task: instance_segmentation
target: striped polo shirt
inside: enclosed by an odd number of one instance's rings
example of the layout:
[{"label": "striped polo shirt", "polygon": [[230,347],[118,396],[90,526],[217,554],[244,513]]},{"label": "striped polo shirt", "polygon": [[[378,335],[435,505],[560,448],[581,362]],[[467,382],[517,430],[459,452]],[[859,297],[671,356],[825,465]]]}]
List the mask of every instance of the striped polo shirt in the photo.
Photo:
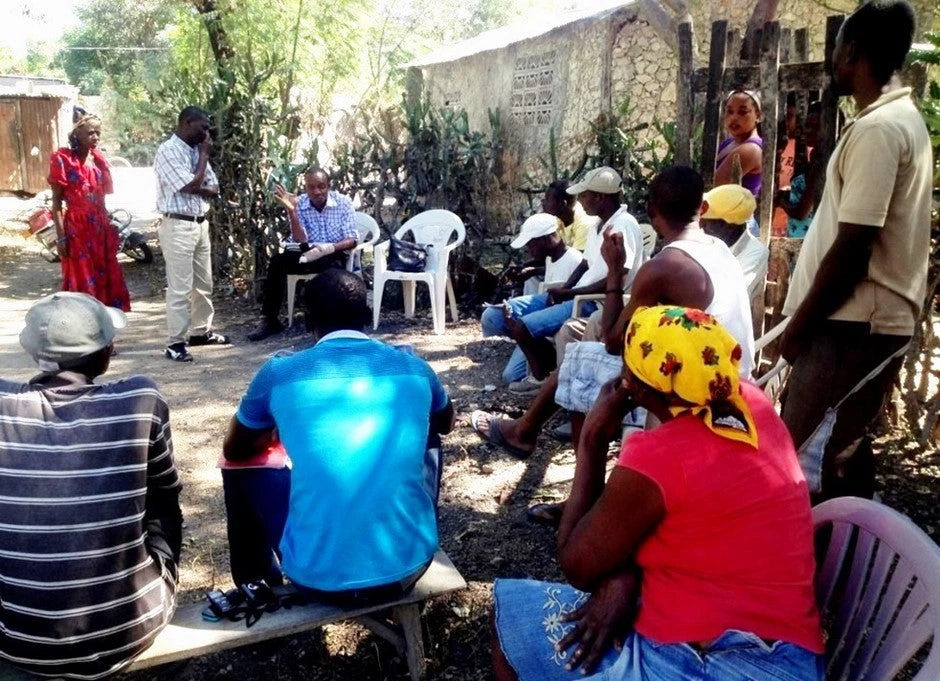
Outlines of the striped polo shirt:
[{"label": "striped polo shirt", "polygon": [[41,375],[26,385],[0,379],[0,660],[39,674],[92,680],[116,671],[147,647],[169,620],[174,610],[181,516],[178,501],[180,482],[174,465],[167,404],[151,380],[141,375],[95,386],[83,375],[71,372]]}]

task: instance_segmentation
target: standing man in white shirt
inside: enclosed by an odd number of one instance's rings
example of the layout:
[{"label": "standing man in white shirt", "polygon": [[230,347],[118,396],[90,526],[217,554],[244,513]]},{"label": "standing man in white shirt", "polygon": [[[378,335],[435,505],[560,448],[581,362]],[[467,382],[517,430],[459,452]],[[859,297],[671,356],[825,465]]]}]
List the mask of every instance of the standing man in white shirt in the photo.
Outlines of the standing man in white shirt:
[{"label": "standing man in white shirt", "polygon": [[167,281],[166,308],[168,344],[164,354],[168,359],[180,362],[191,362],[193,358],[187,346],[230,344],[229,338],[212,331],[214,310],[211,298],[213,283],[208,219],[209,199],[219,194],[218,180],[208,161],[212,144],[208,114],[198,107],[188,106],[180,112],[175,133],[159,147],[154,160],[154,170],[157,180],[157,209],[163,216],[158,232],[162,252],[165,260]]}]

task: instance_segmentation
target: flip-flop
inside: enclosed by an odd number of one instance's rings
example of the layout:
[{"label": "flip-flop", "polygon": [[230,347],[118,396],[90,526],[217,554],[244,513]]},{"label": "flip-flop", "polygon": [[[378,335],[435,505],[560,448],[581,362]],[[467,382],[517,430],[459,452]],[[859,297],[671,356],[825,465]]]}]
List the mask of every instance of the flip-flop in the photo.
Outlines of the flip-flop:
[{"label": "flip-flop", "polygon": [[564,502],[561,503],[538,503],[528,508],[526,515],[529,521],[539,524],[541,524],[558,529],[564,509]]},{"label": "flip-flop", "polygon": [[[491,416],[486,412],[478,410],[472,412],[470,421],[473,429],[481,438],[488,442],[497,446],[515,458],[523,460],[528,458],[535,452],[517,447],[506,441],[499,429],[498,424],[502,419]],[[483,432],[480,428],[480,424],[483,419],[486,419],[488,426],[488,434]]]}]

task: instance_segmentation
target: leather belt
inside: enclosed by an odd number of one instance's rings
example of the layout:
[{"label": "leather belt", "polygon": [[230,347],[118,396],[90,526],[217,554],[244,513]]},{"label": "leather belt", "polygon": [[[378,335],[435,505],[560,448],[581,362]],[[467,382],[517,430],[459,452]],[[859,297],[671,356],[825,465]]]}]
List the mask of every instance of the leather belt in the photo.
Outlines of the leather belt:
[{"label": "leather belt", "polygon": [[163,213],[164,217],[178,220],[194,222],[198,223],[202,223],[206,219],[206,215],[195,216],[177,213],[167,212]]}]

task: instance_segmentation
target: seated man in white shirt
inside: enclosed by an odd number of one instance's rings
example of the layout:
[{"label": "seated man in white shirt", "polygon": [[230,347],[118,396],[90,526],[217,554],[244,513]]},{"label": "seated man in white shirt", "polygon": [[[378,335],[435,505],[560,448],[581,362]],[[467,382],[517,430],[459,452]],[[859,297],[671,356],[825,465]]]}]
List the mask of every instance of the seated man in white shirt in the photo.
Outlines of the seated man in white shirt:
[{"label": "seated man in white shirt", "polygon": [[[525,295],[538,295],[539,284],[543,281],[549,284],[564,284],[584,260],[581,251],[565,245],[559,234],[561,220],[550,213],[537,213],[524,220],[519,235],[511,243],[512,248],[519,249],[526,248],[531,265],[511,267],[507,272],[507,278],[517,282],[526,281]],[[526,356],[518,345],[514,350],[503,372],[504,377],[510,385],[526,375],[527,367]],[[509,335],[505,325],[503,307],[485,309],[482,320],[485,335]],[[529,291],[530,283],[535,283],[535,290]],[[512,309],[515,299],[511,299],[508,303]]]},{"label": "seated man in white shirt", "polygon": [[247,336],[250,342],[260,341],[281,332],[285,328],[278,315],[287,289],[287,279],[289,274],[315,274],[334,268],[341,269],[345,266],[348,251],[356,247],[358,236],[355,225],[355,211],[350,199],[330,188],[331,177],[321,168],[311,167],[304,174],[304,194],[298,197],[278,184],[273,197],[287,209],[291,230],[291,241],[300,247],[276,254],[270,259],[265,280],[262,307],[263,320],[257,329]]},{"label": "seated man in white shirt", "polygon": [[700,219],[702,228],[706,233],[723,241],[729,247],[742,268],[753,310],[755,299],[762,295],[767,274],[769,250],[759,239],[749,232],[747,225],[753,216],[756,209],[756,201],[752,193],[741,185],[729,184],[716,187],[703,195],[703,212]]},{"label": "seated man in white shirt", "polygon": [[[555,334],[570,316],[573,308],[573,300],[576,295],[603,292],[608,271],[608,265],[601,256],[600,247],[605,233],[614,232],[622,235],[625,246],[625,259],[617,275],[625,280],[627,288],[645,258],[639,225],[622,204],[621,179],[618,173],[609,167],[601,167],[587,172],[582,180],[567,190],[569,194],[578,196],[587,214],[599,217],[598,226],[589,233],[584,254],[584,259],[562,286],[553,287],[543,294],[515,298],[509,301],[509,313],[493,307],[485,311],[482,320],[484,336],[505,335],[517,341],[528,362],[531,374],[537,380],[543,379],[555,368],[555,351],[545,339]],[[507,383],[520,380],[525,376],[523,370],[514,375],[504,374],[503,378]]]}]

